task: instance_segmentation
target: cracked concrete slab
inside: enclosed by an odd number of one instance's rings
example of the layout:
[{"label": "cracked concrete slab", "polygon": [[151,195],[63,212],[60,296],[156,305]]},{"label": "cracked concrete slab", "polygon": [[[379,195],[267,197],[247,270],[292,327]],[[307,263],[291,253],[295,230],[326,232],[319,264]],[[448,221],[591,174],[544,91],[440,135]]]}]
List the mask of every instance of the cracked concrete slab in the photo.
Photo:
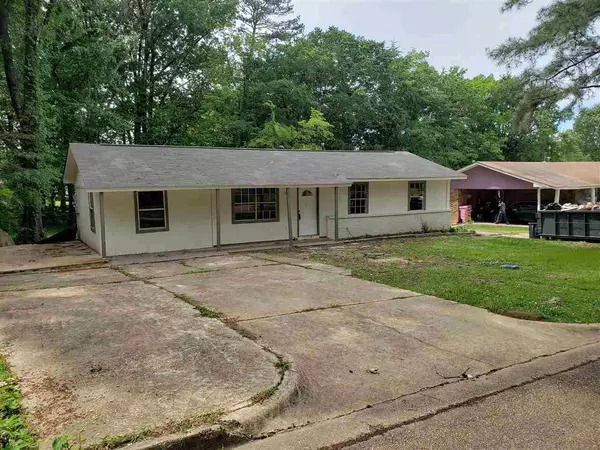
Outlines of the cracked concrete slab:
[{"label": "cracked concrete slab", "polygon": [[[262,431],[267,433],[313,422],[337,417],[431,387],[460,379],[465,371],[475,376],[536,357],[600,340],[600,326],[562,325],[529,322],[498,316],[481,309],[426,296],[417,296],[300,314],[246,321],[242,326],[259,337],[259,342],[293,357],[297,364],[304,386],[304,394],[295,406],[270,422]],[[367,372],[369,368],[378,368],[378,374],[374,375]]]},{"label": "cracked concrete slab", "polygon": [[211,271],[216,270],[238,269],[243,268],[257,267],[277,264],[277,262],[264,260],[244,255],[230,255],[226,256],[207,258],[201,258],[188,260],[184,263],[191,267],[198,269]]},{"label": "cracked concrete slab", "polygon": [[203,318],[189,305],[157,287],[134,281],[113,284],[93,285],[0,293],[0,346],[20,380],[24,395],[24,404],[36,433],[47,443],[52,436],[66,434],[76,437],[81,429],[87,445],[98,443],[104,436],[131,433],[154,427],[167,427],[198,416],[203,413],[232,408],[246,402],[253,396],[277,384],[280,375],[274,366],[275,357],[250,340],[243,338],[218,320]]},{"label": "cracked concrete slab", "polygon": [[228,256],[214,256],[198,258],[159,262],[124,265],[119,266],[128,273],[143,279],[162,278],[197,273],[201,271],[211,271],[255,267],[278,264],[277,263],[253,258],[246,256],[234,255]]},{"label": "cracked concrete slab", "polygon": [[299,259],[275,254],[253,253],[252,256],[258,258],[283,264],[286,264],[303,267],[309,269],[317,270],[340,275],[351,275],[351,271],[347,269],[304,259]]},{"label": "cracked concrete slab", "polygon": [[89,265],[98,265],[106,261],[102,258],[93,250],[86,245],[77,241],[55,244],[34,244],[9,246],[0,248],[0,274],[20,271],[31,270],[50,269],[62,267]]},{"label": "cracked concrete slab", "polygon": [[0,291],[7,291],[62,287],[77,286],[89,284],[104,284],[130,281],[130,279],[124,275],[108,268],[99,268],[97,269],[84,269],[64,271],[40,272],[24,272],[5,274],[0,277]]},{"label": "cracked concrete slab", "polygon": [[587,449],[600,447],[600,435],[597,430],[597,418],[600,414],[600,384],[597,377],[600,372],[600,361],[495,395],[473,404],[443,412],[429,419],[404,426],[368,440],[345,448],[349,450],[385,450],[442,448],[446,449],[489,448]]},{"label": "cracked concrete slab", "polygon": [[[600,343],[582,345],[574,349],[536,358],[525,363],[518,364],[482,375],[473,381],[465,380],[447,381],[442,385],[377,404],[328,420],[316,422],[275,434],[265,439],[257,440],[239,447],[245,450],[278,450],[284,448],[288,450],[336,449],[347,448],[356,442],[359,449],[379,449],[377,436],[401,433],[404,428],[414,426],[420,423],[425,424],[439,416],[474,405],[503,394],[556,376],[597,363],[600,359]],[[400,446],[398,438],[382,449],[411,448],[446,448],[441,432],[436,446],[414,447],[409,444],[405,447]],[[470,445],[448,448],[472,448],[483,446],[475,441]],[[597,388],[595,377],[591,376],[584,382]],[[483,448],[496,448],[495,441],[491,438]],[[531,437],[531,429],[524,423],[523,433]],[[425,427],[421,430],[426,434],[436,432]],[[539,403],[532,402],[534,412]],[[563,398],[563,402],[568,403],[570,398]],[[512,448],[524,448],[521,446],[506,446]],[[506,413],[511,413],[508,405]],[[560,409],[556,413],[560,415]]]},{"label": "cracked concrete slab", "polygon": [[197,269],[187,266],[182,263],[186,260],[180,260],[176,261],[171,261],[125,265],[117,266],[127,273],[139,278],[144,279],[169,277],[186,274],[198,271]]},{"label": "cracked concrete slab", "polygon": [[[445,381],[436,371],[448,376],[459,375],[470,366],[472,373],[484,372],[493,368],[486,364],[455,353],[446,352],[412,338],[410,334],[398,332],[367,317],[351,313],[352,306],[244,322],[242,326],[259,337],[260,343],[292,356],[304,391],[296,405],[272,420],[264,431],[278,430],[335,417],[418,390],[426,386],[433,386]],[[377,369],[377,374],[369,373],[369,369]],[[403,300],[392,300],[393,304]]]},{"label": "cracked concrete slab", "polygon": [[350,311],[370,317],[379,322],[450,352],[454,352],[494,366],[499,365],[503,366],[528,359],[532,357],[574,347],[586,343],[597,341],[600,337],[600,324],[584,325],[545,323],[519,320],[491,313],[484,309],[445,300],[430,296],[418,296],[407,298],[401,302],[387,302],[353,307]]},{"label": "cracked concrete slab", "polygon": [[241,319],[246,319],[292,313],[304,310],[327,307],[334,305],[369,302],[416,295],[411,292],[357,279],[289,265],[266,265],[268,266],[214,272],[195,275],[178,276],[170,278],[161,278],[153,280],[156,284],[179,294],[184,294],[200,304],[223,312],[226,316]]}]

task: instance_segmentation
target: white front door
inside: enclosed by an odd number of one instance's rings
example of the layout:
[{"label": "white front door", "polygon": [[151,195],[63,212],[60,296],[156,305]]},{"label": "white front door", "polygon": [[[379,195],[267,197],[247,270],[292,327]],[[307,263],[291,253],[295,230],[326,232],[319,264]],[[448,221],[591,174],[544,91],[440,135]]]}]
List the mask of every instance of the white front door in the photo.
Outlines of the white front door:
[{"label": "white front door", "polygon": [[299,192],[299,212],[300,216],[299,225],[299,236],[310,236],[317,235],[318,231],[318,226],[317,222],[318,218],[317,209],[317,188],[301,188]]}]

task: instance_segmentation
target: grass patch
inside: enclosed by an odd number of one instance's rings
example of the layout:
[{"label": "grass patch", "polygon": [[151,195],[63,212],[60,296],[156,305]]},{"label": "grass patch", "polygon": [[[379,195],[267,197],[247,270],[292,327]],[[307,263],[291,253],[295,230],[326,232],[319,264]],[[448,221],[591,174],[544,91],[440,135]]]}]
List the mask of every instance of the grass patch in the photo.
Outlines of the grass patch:
[{"label": "grass patch", "polygon": [[54,438],[52,446],[52,450],[72,450],[76,449],[93,450],[112,450],[130,444],[151,438],[156,438],[168,434],[185,432],[201,426],[219,424],[226,411],[221,409],[187,417],[180,421],[173,421],[159,427],[146,429],[131,433],[119,435],[109,435],[102,438],[101,442],[91,445],[85,445],[85,441],[80,438],[75,439],[69,436],[61,436]]},{"label": "grass patch", "polygon": [[[556,322],[591,323],[600,322],[600,245],[588,243],[476,236],[459,233],[436,237],[390,240],[342,246],[315,248],[307,251],[311,260],[343,267],[351,270],[354,276],[367,280],[488,309],[492,312]],[[375,262],[370,255],[376,255],[380,260],[400,258],[411,263]],[[521,267],[517,270],[502,269],[502,264],[516,264]]]},{"label": "grass patch", "polygon": [[197,270],[193,270],[186,272],[182,273],[181,275],[199,274],[209,273],[211,271],[200,269],[195,269]]},{"label": "grass patch", "polygon": [[14,373],[12,373],[6,360],[0,355],[0,448],[8,450],[34,449],[38,448],[36,440],[29,427],[21,410],[21,399],[22,395]]},{"label": "grass patch", "polygon": [[491,233],[508,235],[517,234],[528,234],[528,226],[515,225],[507,226],[491,224],[468,224],[456,226],[457,230],[462,231],[486,232]]}]

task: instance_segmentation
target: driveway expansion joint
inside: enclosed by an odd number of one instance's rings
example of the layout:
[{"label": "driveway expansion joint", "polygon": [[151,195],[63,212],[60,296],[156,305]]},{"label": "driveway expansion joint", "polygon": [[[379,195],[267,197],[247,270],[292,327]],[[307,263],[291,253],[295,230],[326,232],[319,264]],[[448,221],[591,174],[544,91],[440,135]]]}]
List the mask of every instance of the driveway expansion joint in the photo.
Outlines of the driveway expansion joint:
[{"label": "driveway expansion joint", "polygon": [[399,296],[386,299],[375,300],[371,301],[333,304],[328,306],[309,308],[290,312],[268,315],[236,320],[239,322],[248,322],[274,318],[307,313],[316,312],[334,309],[343,309],[356,306],[367,305],[411,298],[422,296],[420,294],[414,293],[414,295]]}]

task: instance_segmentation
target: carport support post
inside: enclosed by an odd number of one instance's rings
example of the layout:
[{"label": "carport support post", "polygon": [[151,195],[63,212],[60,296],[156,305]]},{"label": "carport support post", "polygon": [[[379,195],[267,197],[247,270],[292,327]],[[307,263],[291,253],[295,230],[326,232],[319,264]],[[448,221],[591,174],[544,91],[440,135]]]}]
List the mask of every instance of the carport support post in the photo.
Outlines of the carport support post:
[{"label": "carport support post", "polygon": [[556,188],[555,193],[554,203],[559,203],[561,190]]},{"label": "carport support post", "polygon": [[595,188],[591,188],[591,202],[594,203],[596,202],[597,194],[597,189]]},{"label": "carport support post", "polygon": [[99,203],[100,225],[101,247],[101,256],[102,258],[106,257],[106,240],[105,225],[104,202],[104,192],[99,192]]},{"label": "carport support post", "polygon": [[338,209],[339,204],[338,197],[338,192],[339,188],[338,187],[334,187],[334,237],[335,241],[339,241],[339,213]]},{"label": "carport support post", "polygon": [[541,209],[541,188],[538,188],[537,191],[537,211],[540,211]]},{"label": "carport support post", "polygon": [[215,208],[216,216],[216,229],[217,251],[221,251],[221,228],[220,205],[220,189],[216,189],[215,192],[216,210]]},{"label": "carport support post", "polygon": [[290,188],[286,188],[286,194],[287,214],[288,224],[289,246],[293,248],[293,232],[292,219],[291,208],[292,210],[291,201],[291,190]]}]

